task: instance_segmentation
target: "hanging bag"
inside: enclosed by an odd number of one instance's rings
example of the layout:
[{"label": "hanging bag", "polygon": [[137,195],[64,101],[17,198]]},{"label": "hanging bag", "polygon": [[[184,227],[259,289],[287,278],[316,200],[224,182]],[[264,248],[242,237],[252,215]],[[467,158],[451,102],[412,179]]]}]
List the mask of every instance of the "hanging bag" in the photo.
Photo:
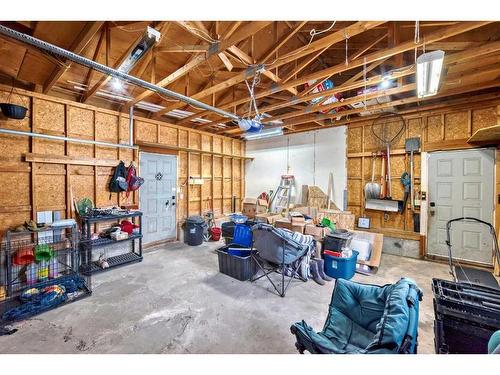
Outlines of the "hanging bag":
[{"label": "hanging bag", "polygon": [[118,193],[129,190],[128,189],[128,185],[126,179],[126,170],[125,165],[123,161],[120,161],[120,162],[116,167],[112,178],[109,184],[110,196],[110,200],[111,198],[111,193],[115,192]]},{"label": "hanging bag", "polygon": [[144,183],[144,179],[141,177],[137,176],[137,171],[132,161],[127,169],[127,175],[126,179],[127,185],[128,185],[126,195],[128,199],[128,197],[130,193],[130,191],[134,191],[138,190],[140,186]]}]

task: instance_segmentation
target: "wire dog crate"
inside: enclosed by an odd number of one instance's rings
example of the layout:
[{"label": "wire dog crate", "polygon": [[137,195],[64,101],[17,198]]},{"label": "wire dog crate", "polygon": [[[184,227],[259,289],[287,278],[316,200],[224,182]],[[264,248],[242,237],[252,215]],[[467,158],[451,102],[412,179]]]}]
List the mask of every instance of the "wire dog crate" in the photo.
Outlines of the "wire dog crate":
[{"label": "wire dog crate", "polygon": [[44,228],[38,231],[8,231],[5,240],[2,244],[0,255],[0,288],[4,289],[0,292],[0,322],[22,320],[70,302],[75,301],[91,294],[91,278],[79,273],[80,255],[78,248],[78,231],[76,224]]}]

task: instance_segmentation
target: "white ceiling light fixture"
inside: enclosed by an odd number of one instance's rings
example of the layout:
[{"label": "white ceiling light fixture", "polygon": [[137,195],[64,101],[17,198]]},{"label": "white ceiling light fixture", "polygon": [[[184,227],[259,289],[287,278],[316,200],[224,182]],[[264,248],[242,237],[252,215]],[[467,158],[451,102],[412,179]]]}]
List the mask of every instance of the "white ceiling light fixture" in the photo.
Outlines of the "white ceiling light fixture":
[{"label": "white ceiling light fixture", "polygon": [[438,90],[445,52],[440,50],[430,52],[420,55],[417,59],[417,96],[420,98],[436,95]]},{"label": "white ceiling light fixture", "polygon": [[130,71],[135,65],[146,53],[149,50],[157,43],[159,42],[161,35],[159,31],[155,29],[148,26],[142,38],[132,50],[123,63],[116,69],[124,73],[129,73]]},{"label": "white ceiling light fixture", "polygon": [[260,139],[269,138],[277,136],[283,135],[283,128],[272,128],[270,129],[262,130],[261,132],[257,133],[248,133],[244,136],[247,141],[255,140]]}]

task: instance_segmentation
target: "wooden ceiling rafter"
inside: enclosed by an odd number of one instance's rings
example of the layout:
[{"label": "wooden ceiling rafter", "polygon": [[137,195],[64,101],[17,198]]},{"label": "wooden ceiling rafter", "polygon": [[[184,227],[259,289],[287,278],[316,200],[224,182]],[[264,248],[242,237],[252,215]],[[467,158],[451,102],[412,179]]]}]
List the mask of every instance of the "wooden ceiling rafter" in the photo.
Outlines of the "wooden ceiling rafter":
[{"label": "wooden ceiling rafter", "polygon": [[[398,113],[408,118],[421,116],[421,112],[425,111],[427,115],[432,115],[442,113],[444,109],[445,111],[456,110],[460,110],[464,104],[472,105],[476,106],[477,103],[483,106],[488,106],[500,99],[500,93],[487,93],[469,98],[452,98],[444,100],[439,103],[420,106],[398,111]],[[332,121],[328,124],[320,122],[320,126],[303,127],[297,128],[291,131],[284,132],[287,134],[297,133],[325,128],[347,125],[374,120],[378,115],[372,115],[370,116],[366,116]]]},{"label": "wooden ceiling rafter", "polygon": [[[103,74],[98,82],[91,88],[87,91],[83,97],[82,103],[85,103],[94,95],[105,85],[113,78],[108,75]],[[126,51],[125,50],[122,54],[113,65],[112,68],[117,69],[123,63],[142,38],[144,33],[140,33],[140,34],[133,42]],[[160,22],[156,27],[162,27],[166,22]],[[108,49],[111,43],[106,43],[106,48]],[[106,55],[109,59],[109,52],[107,52]],[[153,22],[148,25],[153,25]],[[109,66],[109,60],[107,65]]]},{"label": "wooden ceiling rafter", "polygon": [[[218,45],[217,51],[224,51],[231,46],[247,38],[267,26],[271,22],[263,21],[262,21],[248,23],[238,28],[229,38],[221,40],[221,41]],[[207,55],[197,55],[193,57],[193,59],[186,64],[156,83],[159,87],[165,87],[186,74],[200,65],[213,58],[214,53]],[[146,90],[131,100],[127,105],[133,105],[148,97],[154,93],[148,90]],[[181,104],[176,109],[181,107],[185,104]],[[161,113],[169,112],[168,110]]]},{"label": "wooden ceiling rafter", "polygon": [[[347,98],[340,102],[332,103],[328,105],[316,104],[297,111],[287,113],[269,117],[263,120],[264,124],[272,121],[283,120],[307,114],[331,110],[336,108],[363,101],[397,94],[404,93],[414,90],[417,87],[413,84],[407,85],[401,85],[393,89],[386,90],[382,90],[372,93],[367,94],[366,97],[363,95]],[[466,78],[470,80],[480,80],[480,78],[486,76],[488,77],[500,72],[500,67],[497,65],[493,65],[489,68],[473,72],[469,71],[460,73],[456,75],[449,76],[446,82],[450,83],[451,80],[460,80],[459,84]],[[448,55],[444,62],[444,66],[446,67],[452,64],[456,64],[470,59],[479,57],[485,51],[491,51],[492,47],[490,46],[487,48],[479,48],[464,52]],[[413,73],[412,66],[401,67],[403,72]],[[404,77],[408,74],[400,74],[397,80]],[[364,85],[364,81],[359,81],[359,86]],[[497,42],[497,48],[500,48],[500,42]],[[345,85],[352,84],[348,80]],[[378,79],[383,79],[382,74]]]},{"label": "wooden ceiling rafter", "polygon": [[[103,26],[105,22],[101,21],[93,21],[91,22],[87,22],[84,27],[80,33],[75,39],[69,49],[73,53],[80,55]],[[63,65],[59,65],[55,67],[53,71],[49,77],[45,82],[43,86],[43,93],[48,93],[66,71],[70,68],[72,64],[70,61],[66,60]]]},{"label": "wooden ceiling rafter", "polygon": [[[371,28],[384,23],[381,21],[360,21],[346,27],[345,30],[330,34],[307,45],[297,49],[279,57],[280,58],[265,68],[271,70],[277,67],[281,66],[322,49],[327,45],[344,40],[346,34],[353,36],[360,34]],[[206,90],[201,91],[193,95],[192,98],[199,100],[221,90],[234,85],[243,81],[253,74],[256,68],[245,70],[238,75],[214,86]],[[288,83],[284,84],[278,84],[274,83],[270,89],[270,93],[285,90],[288,88],[298,86],[291,84],[292,80]],[[174,104],[156,113],[156,119],[163,114],[175,109],[180,108],[183,104]]]},{"label": "wooden ceiling rafter", "polygon": [[[101,32],[95,49],[92,57],[92,61],[99,62],[98,60],[102,50],[102,46],[105,44],[105,40],[107,31],[107,25],[103,25],[105,26],[101,29]],[[90,88],[94,74],[95,74],[95,70],[88,68],[88,71],[85,79],[83,83],[86,88]],[[85,93],[82,93],[80,97],[80,102],[83,101],[83,100]]]},{"label": "wooden ceiling rafter", "polygon": [[[329,68],[295,79],[277,87],[275,86],[256,93],[256,98],[261,98],[275,92],[280,91],[289,86],[295,87],[303,84],[311,80],[320,79],[358,67],[363,66],[365,62],[370,63],[383,59],[389,58],[400,53],[408,51],[433,41],[445,39],[480,27],[491,23],[486,21],[484,22],[462,22],[434,32],[421,39],[420,43],[416,44],[413,40],[407,41],[382,51],[373,52],[365,56],[352,61],[346,67],[345,63],[340,63]],[[249,99],[243,99],[238,104],[242,103]],[[223,105],[220,109],[224,109]]]}]

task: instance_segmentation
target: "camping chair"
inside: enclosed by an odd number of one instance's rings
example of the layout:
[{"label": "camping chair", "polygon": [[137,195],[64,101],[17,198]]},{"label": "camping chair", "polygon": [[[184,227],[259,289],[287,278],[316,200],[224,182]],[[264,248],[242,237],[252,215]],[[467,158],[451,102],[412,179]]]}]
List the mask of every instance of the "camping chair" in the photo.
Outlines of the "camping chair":
[{"label": "camping chair", "polygon": [[322,331],[317,333],[303,321],[291,325],[291,331],[296,337],[297,341],[295,345],[301,354],[306,350],[311,353],[340,354],[411,354],[417,352],[417,339],[419,308],[419,302],[422,298],[422,292],[412,280],[403,278],[396,283],[383,286],[379,286],[362,284],[342,279],[337,279],[329,309],[329,313]]},{"label": "camping chair", "polygon": [[[307,277],[305,277],[303,272],[301,277],[298,272],[301,267],[301,259],[307,255],[314,243],[313,237],[301,235],[301,239],[295,233],[285,229],[280,228],[276,228],[268,224],[260,223],[252,226],[253,238],[253,246],[256,252],[252,252],[252,257],[258,267],[258,271],[251,281],[254,282],[265,276],[279,295],[283,298],[291,282],[294,278],[299,278],[303,281],[307,281]],[[269,275],[275,272],[281,273],[281,283],[275,283]],[[257,277],[260,271],[264,273]]]}]

